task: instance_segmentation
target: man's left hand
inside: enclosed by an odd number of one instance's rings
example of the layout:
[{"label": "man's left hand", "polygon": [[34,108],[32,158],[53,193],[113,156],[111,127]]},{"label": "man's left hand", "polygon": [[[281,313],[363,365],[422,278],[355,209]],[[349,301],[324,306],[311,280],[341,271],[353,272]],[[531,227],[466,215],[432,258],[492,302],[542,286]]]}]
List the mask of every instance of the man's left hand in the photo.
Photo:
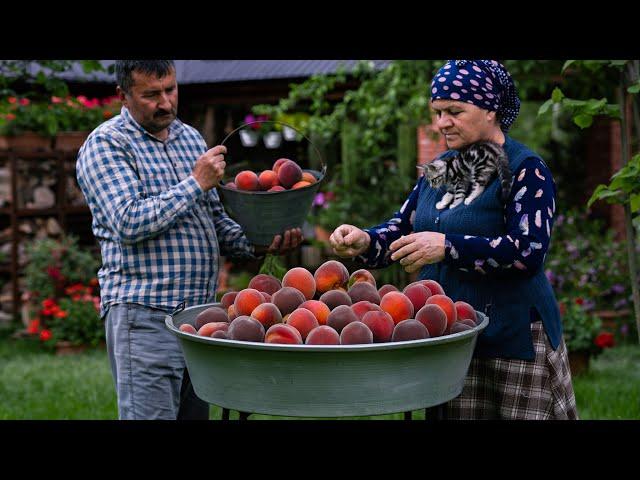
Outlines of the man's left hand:
[{"label": "man's left hand", "polygon": [[445,235],[437,232],[419,232],[404,236],[392,243],[389,247],[392,252],[391,259],[400,261],[401,266],[409,273],[416,272],[425,265],[439,262],[445,258]]},{"label": "man's left hand", "polygon": [[276,235],[273,240],[271,245],[269,247],[259,246],[255,246],[255,252],[260,255],[265,254],[275,254],[279,255],[287,253],[297,248],[302,243],[303,239],[301,228],[294,228],[284,232],[284,240],[282,235]]}]

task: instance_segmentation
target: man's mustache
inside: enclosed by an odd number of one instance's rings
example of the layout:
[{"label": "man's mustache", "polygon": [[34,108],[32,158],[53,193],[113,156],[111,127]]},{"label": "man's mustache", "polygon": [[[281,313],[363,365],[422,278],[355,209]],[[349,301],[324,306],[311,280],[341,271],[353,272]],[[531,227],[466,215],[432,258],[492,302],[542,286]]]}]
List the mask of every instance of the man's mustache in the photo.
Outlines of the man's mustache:
[{"label": "man's mustache", "polygon": [[175,115],[175,113],[172,109],[171,111],[159,110],[154,115],[154,117],[159,117],[169,115]]}]

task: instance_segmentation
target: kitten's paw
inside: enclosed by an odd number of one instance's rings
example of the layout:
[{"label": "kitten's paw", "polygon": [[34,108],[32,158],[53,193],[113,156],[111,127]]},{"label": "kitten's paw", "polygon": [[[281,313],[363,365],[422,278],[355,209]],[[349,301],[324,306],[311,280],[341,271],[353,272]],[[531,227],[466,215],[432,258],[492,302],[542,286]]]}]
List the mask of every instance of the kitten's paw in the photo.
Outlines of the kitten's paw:
[{"label": "kitten's paw", "polygon": [[474,199],[472,198],[467,198],[464,200],[464,204],[467,205],[468,205],[473,202]]},{"label": "kitten's paw", "polygon": [[458,201],[457,201],[453,203],[448,207],[451,209],[452,209],[456,207],[462,203],[462,200]]},{"label": "kitten's paw", "polygon": [[436,209],[441,210],[445,208],[446,208],[447,204],[443,204],[442,202],[438,202],[436,205]]}]

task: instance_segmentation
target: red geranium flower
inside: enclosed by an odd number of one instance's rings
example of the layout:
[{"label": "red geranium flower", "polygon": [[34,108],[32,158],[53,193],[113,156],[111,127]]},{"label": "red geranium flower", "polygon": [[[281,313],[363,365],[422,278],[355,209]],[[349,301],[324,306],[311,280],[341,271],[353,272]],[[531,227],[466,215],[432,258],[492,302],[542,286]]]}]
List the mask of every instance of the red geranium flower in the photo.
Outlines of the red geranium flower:
[{"label": "red geranium flower", "polygon": [[600,348],[605,348],[614,347],[615,343],[613,334],[609,332],[602,332],[594,339],[594,343]]},{"label": "red geranium flower", "polygon": [[39,319],[35,319],[30,321],[26,331],[30,334],[37,334],[39,330],[40,324],[40,323]]},{"label": "red geranium flower", "polygon": [[42,341],[46,341],[50,339],[51,339],[52,335],[50,330],[42,330],[40,333],[40,340]]},{"label": "red geranium flower", "polygon": [[580,297],[579,297],[575,299],[575,303],[579,305],[583,305],[584,301],[584,299]]}]

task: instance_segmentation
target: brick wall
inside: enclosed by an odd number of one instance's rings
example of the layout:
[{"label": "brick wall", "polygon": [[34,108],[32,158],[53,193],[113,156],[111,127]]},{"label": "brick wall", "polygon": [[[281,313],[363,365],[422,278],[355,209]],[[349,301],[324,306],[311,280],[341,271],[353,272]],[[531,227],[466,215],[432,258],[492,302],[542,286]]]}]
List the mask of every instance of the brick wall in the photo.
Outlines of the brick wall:
[{"label": "brick wall", "polygon": [[430,162],[439,154],[447,150],[444,137],[441,135],[433,125],[420,125],[418,129],[417,139],[418,143],[418,154],[417,163],[420,165]]}]

